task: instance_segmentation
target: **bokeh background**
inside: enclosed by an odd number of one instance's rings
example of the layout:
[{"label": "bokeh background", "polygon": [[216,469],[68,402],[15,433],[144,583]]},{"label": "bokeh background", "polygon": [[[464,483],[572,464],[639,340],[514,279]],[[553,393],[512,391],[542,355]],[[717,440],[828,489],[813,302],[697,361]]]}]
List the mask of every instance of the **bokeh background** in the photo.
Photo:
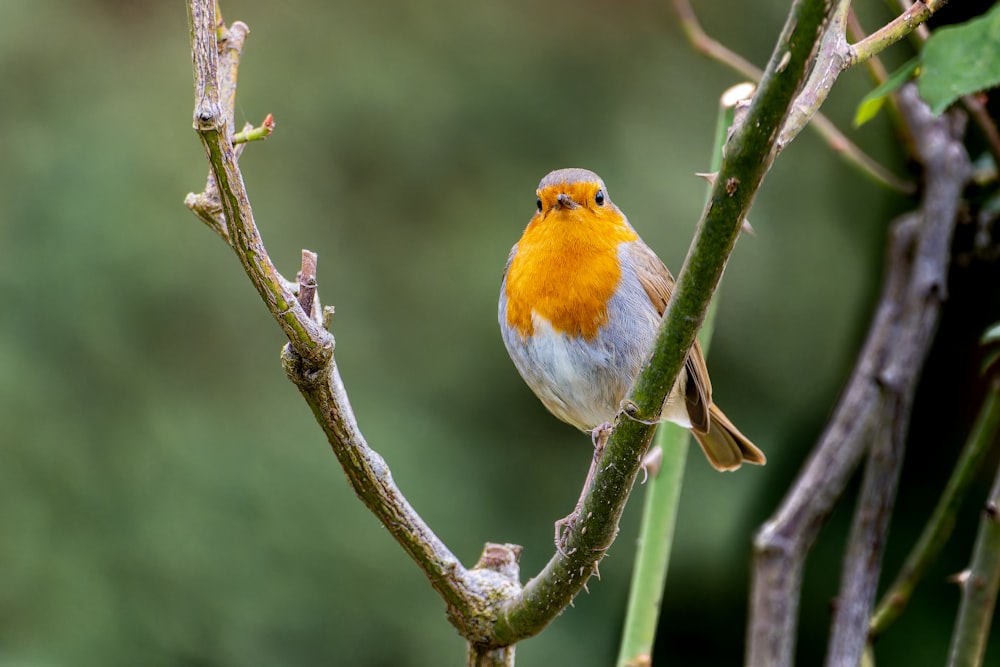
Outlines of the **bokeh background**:
[{"label": "bokeh background", "polygon": [[[10,0],[0,3],[0,481],[0,666],[461,665],[464,644],[445,619],[443,605],[397,545],[354,497],[308,410],[278,364],[281,336],[227,248],[183,207],[183,196],[203,187],[207,163],[191,126],[192,84],[186,15],[181,2]],[[379,3],[229,0],[222,11],[252,27],[242,63],[237,119],[257,123],[273,112],[277,134],[248,148],[241,161],[260,227],[274,260],[291,277],[302,246],[318,251],[321,296],[336,308],[337,358],[361,427],[411,501],[459,557],[471,566],[486,540],[522,544],[525,580],[550,558],[553,521],[570,511],[591,456],[588,438],[549,416],[518,377],[499,340],[495,309],[501,266],[532,212],[537,180],[553,167],[584,166],[598,171],[643,237],[675,270],[681,264],[702,204],[705,185],[692,174],[707,169],[717,96],[740,77],[690,52],[667,2],[393,0]],[[819,433],[850,369],[876,298],[887,222],[911,204],[851,170],[808,131],[775,164],[750,215],[758,236],[741,240],[726,272],[710,361],[718,403],[769,455],[768,467],[717,475],[695,451],[689,461],[657,652],[657,665],[734,665],[742,658],[751,535],[779,501]],[[996,317],[995,267],[974,262],[959,270],[918,412],[886,564],[894,573],[932,505],[977,406],[975,336]],[[518,646],[518,665],[608,665],[613,661],[622,622],[643,490],[638,488],[601,575],[544,633]],[[879,665],[939,664],[943,660],[959,593],[945,578],[967,563],[984,480],[963,513],[958,531],[902,621],[879,646]],[[809,560],[798,651],[801,665],[820,661],[852,499],[840,505]],[[707,30],[758,64],[766,62],[788,3],[700,3]],[[900,174],[907,168],[882,117],[850,135]],[[844,128],[868,84],[862,71],[844,75],[826,109]],[[875,7],[866,16],[870,26],[887,18]]]}]

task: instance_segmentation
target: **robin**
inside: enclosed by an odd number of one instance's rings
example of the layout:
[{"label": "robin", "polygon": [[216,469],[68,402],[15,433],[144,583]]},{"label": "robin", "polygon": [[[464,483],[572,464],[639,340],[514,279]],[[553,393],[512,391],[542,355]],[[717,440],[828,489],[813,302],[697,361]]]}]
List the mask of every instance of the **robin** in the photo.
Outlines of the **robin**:
[{"label": "robin", "polygon": [[[504,343],[520,375],[552,414],[565,422],[593,434],[595,446],[620,411],[623,402],[651,349],[675,282],[669,270],[637,234],[619,208],[611,200],[602,178],[586,169],[572,168],[553,171],[541,180],[537,189],[536,212],[508,257],[500,293],[498,317]],[[719,470],[736,470],[743,462],[764,465],[766,456],[713,404],[711,385],[701,347],[696,340],[676,383],[663,404],[660,421],[671,421],[691,431],[712,466]]]}]

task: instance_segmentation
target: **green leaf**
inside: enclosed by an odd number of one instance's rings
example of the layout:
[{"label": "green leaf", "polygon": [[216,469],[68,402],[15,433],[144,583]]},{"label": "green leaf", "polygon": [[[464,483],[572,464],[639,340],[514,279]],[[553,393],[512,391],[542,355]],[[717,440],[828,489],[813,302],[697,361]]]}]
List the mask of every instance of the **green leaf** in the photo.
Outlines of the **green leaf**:
[{"label": "green leaf", "polygon": [[921,96],[931,107],[934,114],[940,114],[959,97],[993,87],[1000,83],[1000,3],[984,15],[960,25],[938,29],[932,33],[923,50],[921,71],[918,80],[918,89]]},{"label": "green leaf", "polygon": [[883,106],[887,97],[913,76],[919,65],[919,57],[914,57],[896,70],[880,85],[865,96],[858,105],[853,122],[855,127],[859,127],[873,118]]}]

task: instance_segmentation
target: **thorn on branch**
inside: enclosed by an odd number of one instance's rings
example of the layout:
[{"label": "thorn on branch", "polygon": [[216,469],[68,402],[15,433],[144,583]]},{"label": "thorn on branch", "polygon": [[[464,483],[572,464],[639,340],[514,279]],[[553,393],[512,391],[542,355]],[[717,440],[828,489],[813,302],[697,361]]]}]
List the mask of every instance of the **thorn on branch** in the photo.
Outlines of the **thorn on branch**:
[{"label": "thorn on branch", "polygon": [[967,568],[968,569],[963,570],[948,577],[948,582],[957,584],[962,589],[967,583],[971,575],[971,570]]},{"label": "thorn on branch", "polygon": [[643,458],[640,467],[643,473],[643,478],[641,483],[645,484],[649,477],[657,477],[663,462],[663,449],[658,444],[649,449]]}]

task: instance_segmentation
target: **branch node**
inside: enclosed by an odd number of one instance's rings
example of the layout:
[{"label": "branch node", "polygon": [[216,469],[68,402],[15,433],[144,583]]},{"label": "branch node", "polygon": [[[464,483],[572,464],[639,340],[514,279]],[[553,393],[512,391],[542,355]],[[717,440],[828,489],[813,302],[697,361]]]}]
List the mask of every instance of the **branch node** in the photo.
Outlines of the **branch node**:
[{"label": "branch node", "polygon": [[199,132],[208,132],[220,130],[223,124],[222,120],[223,116],[221,109],[217,104],[205,99],[200,102],[196,108],[194,128]]},{"label": "branch node", "polygon": [[317,281],[316,275],[317,271],[317,254],[304,248],[301,252],[301,269],[298,275],[298,301],[307,316],[311,318],[316,299]]},{"label": "branch node", "polygon": [[520,545],[508,543],[503,544],[487,542],[479,559],[476,564],[474,569],[488,570],[502,574],[512,581],[517,581],[519,576],[519,558],[524,549]]}]

